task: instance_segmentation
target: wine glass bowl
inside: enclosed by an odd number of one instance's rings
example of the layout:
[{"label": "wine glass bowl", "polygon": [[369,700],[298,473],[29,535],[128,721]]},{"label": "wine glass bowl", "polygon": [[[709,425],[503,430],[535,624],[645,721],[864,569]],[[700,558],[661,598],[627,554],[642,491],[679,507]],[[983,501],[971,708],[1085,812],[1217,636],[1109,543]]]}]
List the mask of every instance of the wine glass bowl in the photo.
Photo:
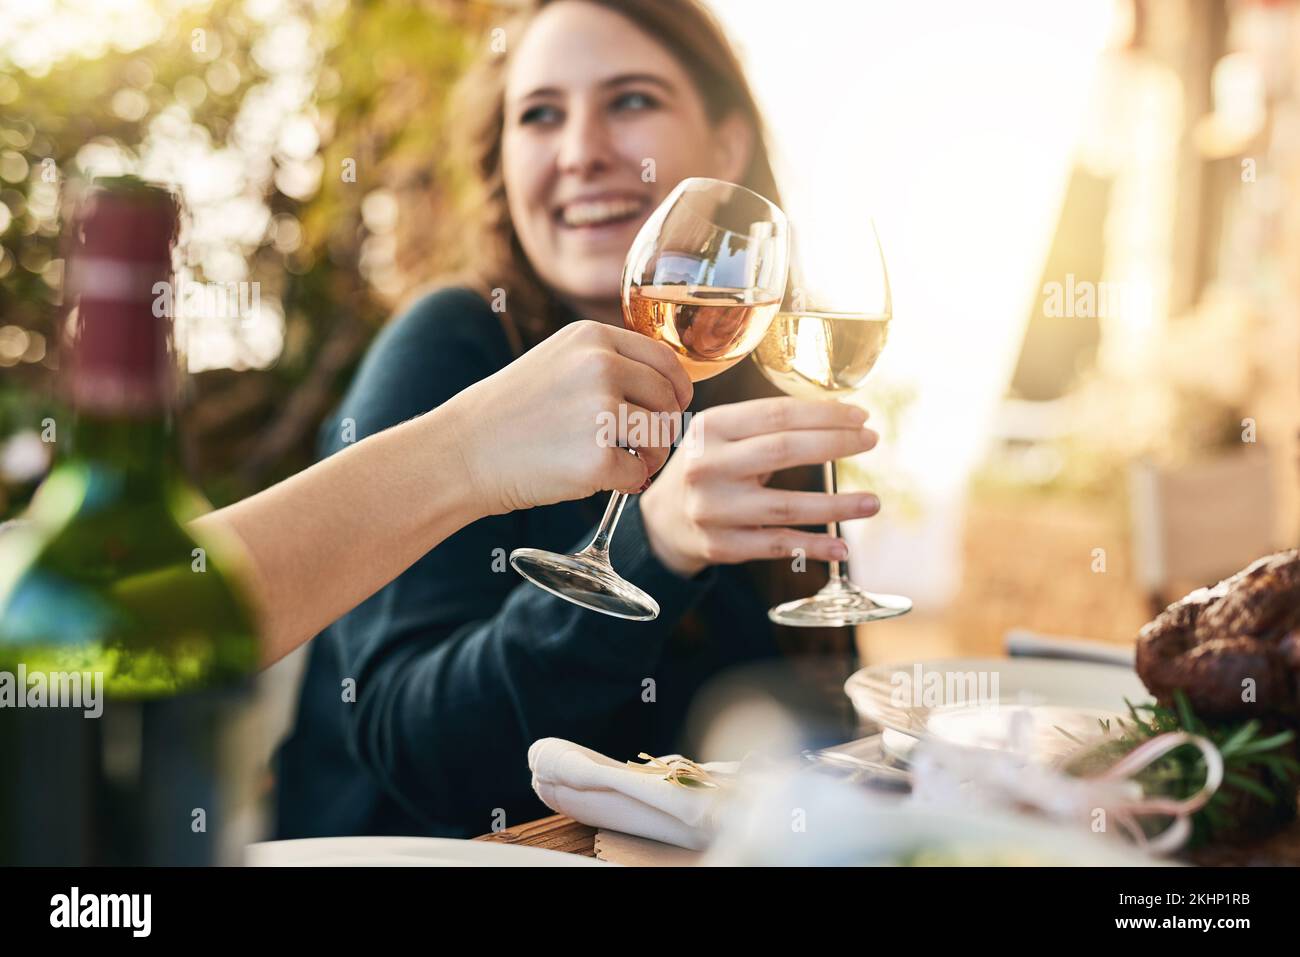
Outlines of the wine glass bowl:
[{"label": "wine glass bowl", "polygon": [[860,388],[882,352],[888,337],[889,317],[850,313],[788,312],[778,315],[755,351],[755,359],[766,378],[788,395],[802,398],[819,399],[849,395]]},{"label": "wine glass bowl", "polygon": [[664,342],[674,350],[693,382],[713,377],[740,361],[758,345],[781,304],[788,272],[788,230],[783,212],[768,200],[743,187],[703,178],[690,178],[679,184],[643,227],[627,258],[621,284],[626,327]]},{"label": "wine glass bowl", "polygon": [[698,382],[723,372],[751,353],[763,337],[780,304],[780,298],[760,298],[752,291],[740,289],[692,289],[686,285],[635,286],[628,296],[628,328],[660,340],[672,348],[692,381]]}]

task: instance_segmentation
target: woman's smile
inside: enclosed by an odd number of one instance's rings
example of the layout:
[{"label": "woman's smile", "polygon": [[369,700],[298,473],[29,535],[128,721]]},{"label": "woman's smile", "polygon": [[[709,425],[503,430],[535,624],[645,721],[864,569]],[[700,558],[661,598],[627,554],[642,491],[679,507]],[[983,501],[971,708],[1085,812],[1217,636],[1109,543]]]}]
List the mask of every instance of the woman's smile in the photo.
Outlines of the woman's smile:
[{"label": "woman's smile", "polygon": [[558,225],[565,230],[584,232],[641,223],[649,210],[650,197],[613,191],[585,195],[556,205],[554,216]]},{"label": "woman's smile", "polygon": [[[502,180],[514,233],[537,278],[579,315],[621,323],[619,284],[624,258],[642,224],[678,181],[690,176],[709,175],[725,179],[741,174],[748,155],[749,136],[737,137],[710,120],[704,98],[680,59],[618,11],[588,3],[566,2],[545,5],[513,49],[505,83],[501,153]],[[724,163],[721,142],[740,144],[733,163]]]},{"label": "woman's smile", "polygon": [[[649,195],[622,190],[605,190],[597,192],[586,192],[553,206],[552,219],[555,228],[557,249],[578,260],[586,254],[594,253],[603,257],[612,254],[622,257],[630,246],[638,230],[653,208],[655,199]],[[593,268],[610,268],[608,263],[593,264]]]}]

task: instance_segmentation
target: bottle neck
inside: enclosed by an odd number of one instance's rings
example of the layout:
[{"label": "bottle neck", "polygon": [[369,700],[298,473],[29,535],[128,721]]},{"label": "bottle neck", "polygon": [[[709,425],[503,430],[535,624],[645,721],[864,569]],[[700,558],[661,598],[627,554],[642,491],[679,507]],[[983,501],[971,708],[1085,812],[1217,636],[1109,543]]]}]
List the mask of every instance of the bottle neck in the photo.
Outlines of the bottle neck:
[{"label": "bottle neck", "polygon": [[94,191],[84,203],[68,260],[66,282],[76,321],[65,324],[67,336],[61,370],[66,398],[74,413],[67,453],[72,460],[97,464],[107,473],[129,476],[151,485],[173,474],[178,461],[170,428],[176,378],[172,346],[171,283],[171,248],[178,221],[174,197],[165,190],[122,183]]},{"label": "bottle neck", "polygon": [[97,410],[77,412],[72,423],[67,459],[73,462],[90,464],[111,470],[137,483],[156,484],[160,487],[173,477],[179,464],[179,454],[170,416],[163,411],[154,416],[116,415]]}]

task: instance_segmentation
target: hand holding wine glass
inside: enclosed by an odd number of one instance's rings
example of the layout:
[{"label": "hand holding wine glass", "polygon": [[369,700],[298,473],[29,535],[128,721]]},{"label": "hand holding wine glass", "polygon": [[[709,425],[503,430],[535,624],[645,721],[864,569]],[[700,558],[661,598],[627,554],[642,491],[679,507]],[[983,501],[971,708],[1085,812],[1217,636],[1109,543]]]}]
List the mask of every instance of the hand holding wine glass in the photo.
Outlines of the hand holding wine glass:
[{"label": "hand holding wine glass", "polygon": [[750,400],[708,409],[693,416],[685,441],[641,499],[643,523],[653,552],[666,567],[687,578],[714,564],[734,564],[755,560],[789,560],[799,556],[816,561],[836,561],[848,557],[845,543],[834,533],[809,532],[793,526],[822,524],[871,516],[879,510],[879,500],[870,493],[850,495],[768,488],[767,483],[774,472],[801,465],[812,465],[865,452],[875,446],[877,435],[865,425],[866,411],[848,404],[780,397]]},{"label": "hand holding wine glass", "polygon": [[671,449],[668,434],[659,443],[637,444],[640,433],[618,435],[620,445],[601,446],[595,438],[602,420],[632,422],[654,416],[671,423],[688,405],[694,392],[691,382],[669,347],[626,330],[592,320],[570,323],[506,367],[455,396],[444,406],[476,496],[479,515],[495,514],[586,497],[611,488],[636,492],[662,467]]},{"label": "hand holding wine glass", "polygon": [[[641,227],[628,253],[621,283],[625,325],[672,348],[693,382],[706,379],[725,370],[748,355],[763,337],[785,291],[788,267],[789,239],[785,215],[774,204],[744,187],[711,179],[691,178],[680,183]],[[628,496],[615,492],[591,543],[578,554],[566,555],[528,548],[514,550],[510,564],[531,582],[565,600],[599,612],[633,620],[651,620],[660,613],[656,600],[618,575],[609,562],[608,545]]]}]

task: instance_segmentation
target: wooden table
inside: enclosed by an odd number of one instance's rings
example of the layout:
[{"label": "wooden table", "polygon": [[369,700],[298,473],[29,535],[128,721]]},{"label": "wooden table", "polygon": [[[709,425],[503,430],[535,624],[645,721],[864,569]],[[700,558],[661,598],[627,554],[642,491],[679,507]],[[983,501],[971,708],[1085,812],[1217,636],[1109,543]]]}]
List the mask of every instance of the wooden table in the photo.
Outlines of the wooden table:
[{"label": "wooden table", "polygon": [[473,840],[536,847],[595,858],[596,828],[581,824],[568,816],[557,814],[496,832],[479,836]]},{"label": "wooden table", "polygon": [[[544,848],[594,858],[596,828],[581,824],[567,816],[558,814],[478,837],[473,840]],[[1202,849],[1186,856],[1183,862],[1203,866],[1300,866],[1300,817],[1289,826],[1265,839],[1236,846]]]}]

